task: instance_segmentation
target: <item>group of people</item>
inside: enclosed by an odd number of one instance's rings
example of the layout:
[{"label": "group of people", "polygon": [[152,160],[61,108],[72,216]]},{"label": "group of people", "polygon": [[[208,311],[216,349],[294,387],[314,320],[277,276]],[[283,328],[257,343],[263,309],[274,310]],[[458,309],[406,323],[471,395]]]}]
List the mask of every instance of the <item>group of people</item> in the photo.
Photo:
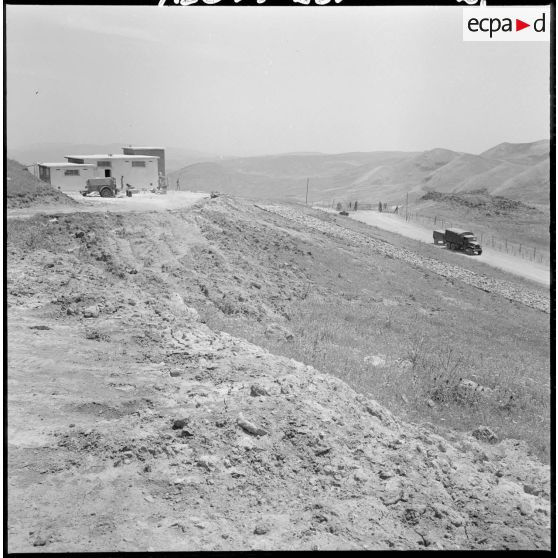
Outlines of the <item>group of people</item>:
[{"label": "group of people", "polygon": [[[357,211],[358,205],[358,201],[355,201],[353,206],[353,202],[349,202],[348,207],[348,209],[352,209],[355,211]],[[337,210],[340,211],[343,209],[343,206],[341,202],[338,202],[337,205]]]},{"label": "group of people", "polygon": [[[378,202],[378,211],[381,212],[388,211],[388,204],[384,202]],[[350,210],[357,211],[358,207],[358,201],[353,202],[348,202],[348,209]],[[338,211],[341,211],[343,208],[343,204],[339,201],[336,206]],[[398,214],[399,208],[397,205],[392,212]],[[365,208],[366,206],[369,204],[365,204]]]},{"label": "group of people", "polygon": [[[388,210],[388,206],[387,203],[385,203],[379,202],[378,207],[378,211],[381,212],[386,211]],[[393,213],[398,214],[398,207],[397,205],[393,211]]]}]

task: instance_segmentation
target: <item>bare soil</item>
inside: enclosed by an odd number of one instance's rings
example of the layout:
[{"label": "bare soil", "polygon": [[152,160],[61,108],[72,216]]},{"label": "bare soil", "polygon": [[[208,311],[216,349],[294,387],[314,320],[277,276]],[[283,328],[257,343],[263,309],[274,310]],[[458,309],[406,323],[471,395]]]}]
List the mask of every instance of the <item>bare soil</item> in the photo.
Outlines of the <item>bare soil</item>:
[{"label": "bare soil", "polygon": [[[285,313],[311,296],[308,289],[323,298],[336,284],[315,254],[335,250],[349,258],[359,253],[380,271],[370,286],[391,283],[380,295],[383,308],[402,307],[397,278],[405,268],[417,282],[421,267],[356,246],[352,243],[242,202],[221,198],[196,202],[191,208],[142,212],[53,212],[8,222],[8,548],[9,552],[298,549],[550,549],[550,475],[548,466],[537,458],[527,442],[500,435],[491,440],[491,428],[465,432],[401,420],[376,401],[372,392],[354,389],[340,379],[286,356],[278,356],[236,335],[214,330],[204,323],[203,310],[218,312],[230,324],[247,324],[288,344],[293,339]],[[451,292],[460,304],[484,305],[482,323],[505,301],[516,320],[500,315],[513,340],[518,316],[536,329],[533,340],[544,336],[545,311],[456,280],[461,287],[444,286],[445,279],[430,273],[439,296]],[[534,358],[537,368],[545,369],[543,341]],[[411,306],[425,308],[429,295],[420,293]],[[453,304],[441,301],[445,312]]]},{"label": "bare soil", "polygon": [[41,181],[34,176],[22,165],[16,161],[7,158],[6,179],[6,200],[8,209],[35,207],[39,205],[50,207],[54,205],[61,207],[74,205],[74,201],[69,197],[46,183]]}]

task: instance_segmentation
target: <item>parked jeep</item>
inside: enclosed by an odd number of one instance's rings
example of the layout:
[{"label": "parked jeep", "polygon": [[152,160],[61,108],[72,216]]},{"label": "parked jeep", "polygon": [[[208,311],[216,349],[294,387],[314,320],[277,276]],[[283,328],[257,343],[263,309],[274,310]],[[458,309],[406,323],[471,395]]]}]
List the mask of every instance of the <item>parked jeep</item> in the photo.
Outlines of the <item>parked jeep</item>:
[{"label": "parked jeep", "polygon": [[106,177],[104,178],[97,178],[87,179],[86,184],[86,189],[79,191],[84,197],[92,193],[98,193],[102,197],[116,197],[117,187],[116,181],[114,177]]}]

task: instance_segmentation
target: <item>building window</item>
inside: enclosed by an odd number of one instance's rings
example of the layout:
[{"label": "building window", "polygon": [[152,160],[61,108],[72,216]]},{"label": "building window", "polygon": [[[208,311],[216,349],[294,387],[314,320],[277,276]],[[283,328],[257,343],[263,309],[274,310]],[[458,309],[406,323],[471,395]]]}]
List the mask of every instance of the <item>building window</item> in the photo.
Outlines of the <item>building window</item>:
[{"label": "building window", "polygon": [[145,161],[132,161],[132,167],[144,167],[146,166]]},{"label": "building window", "polygon": [[80,170],[76,169],[68,169],[64,171],[64,175],[67,176],[79,176],[80,174]]},{"label": "building window", "polygon": [[111,167],[111,161],[97,161],[97,167]]},{"label": "building window", "polygon": [[84,160],[82,159],[67,157],[68,162],[71,163],[84,164]]}]

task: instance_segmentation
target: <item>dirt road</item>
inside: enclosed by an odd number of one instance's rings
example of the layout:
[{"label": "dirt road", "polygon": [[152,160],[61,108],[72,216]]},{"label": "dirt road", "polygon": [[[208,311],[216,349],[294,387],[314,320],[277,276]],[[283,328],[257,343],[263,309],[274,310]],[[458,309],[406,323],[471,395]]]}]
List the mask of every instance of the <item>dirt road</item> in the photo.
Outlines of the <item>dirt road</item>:
[{"label": "dirt road", "polygon": [[[483,254],[473,258],[489,265],[547,286],[550,286],[550,272],[549,268],[541,264],[483,247]],[[350,213],[350,217],[364,223],[426,243],[432,244],[432,230],[413,222],[406,222],[396,215],[371,211],[359,211]]]},{"label": "dirt road", "polygon": [[202,192],[182,192],[172,191],[164,195],[148,192],[136,194],[131,197],[122,196],[114,198],[104,198],[97,196],[84,197],[78,193],[66,194],[76,201],[78,205],[50,205],[13,209],[9,209],[7,215],[8,219],[19,218],[28,218],[40,213],[66,213],[108,211],[121,213],[126,212],[161,211],[177,209],[189,207],[201,199],[208,198],[209,194]]}]

